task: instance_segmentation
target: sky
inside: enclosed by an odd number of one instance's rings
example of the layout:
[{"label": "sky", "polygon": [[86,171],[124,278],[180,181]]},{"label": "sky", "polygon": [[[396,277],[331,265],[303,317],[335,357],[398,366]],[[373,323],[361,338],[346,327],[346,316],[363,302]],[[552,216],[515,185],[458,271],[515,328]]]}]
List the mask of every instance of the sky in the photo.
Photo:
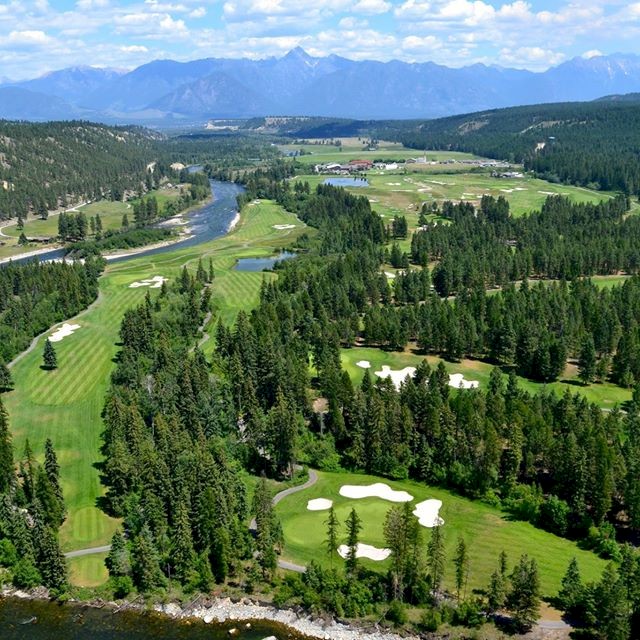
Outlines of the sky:
[{"label": "sky", "polygon": [[314,56],[337,54],[351,59],[402,60],[409,62],[430,61],[456,67],[478,62],[540,71],[577,56],[589,57],[617,52],[640,53],[640,3],[614,0],[584,0],[580,2],[541,0],[502,2],[498,0],[51,0],[0,0],[0,78],[18,80],[37,76],[64,67],[84,65],[130,69],[155,59],[189,60],[208,57],[260,58],[283,55],[298,45]]}]

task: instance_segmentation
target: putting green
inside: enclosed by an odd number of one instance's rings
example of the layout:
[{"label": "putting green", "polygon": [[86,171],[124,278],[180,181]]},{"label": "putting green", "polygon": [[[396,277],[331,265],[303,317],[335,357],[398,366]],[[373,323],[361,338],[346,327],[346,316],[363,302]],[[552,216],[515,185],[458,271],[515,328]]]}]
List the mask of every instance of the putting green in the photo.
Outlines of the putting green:
[{"label": "putting green", "polygon": [[[415,498],[410,505],[429,499],[437,499],[443,502],[439,515],[444,521],[443,529],[447,559],[445,577],[445,582],[451,589],[454,585],[455,571],[452,560],[459,535],[464,538],[470,553],[469,589],[487,587],[491,573],[496,567],[499,554],[504,550],[508,555],[511,567],[523,552],[536,559],[540,572],[542,590],[545,595],[555,595],[570,560],[576,556],[584,580],[597,580],[606,564],[592,553],[579,549],[575,543],[538,529],[528,523],[510,521],[502,512],[483,503],[462,498],[447,491],[410,481],[396,482],[361,474],[319,472],[318,483],[306,490],[286,497],[275,508],[282,522],[285,541],[283,559],[307,565],[312,559],[326,566],[330,565],[325,543],[327,511],[307,511],[307,500],[322,498],[333,499],[336,514],[340,523],[339,542],[343,544],[346,533],[345,521],[353,506],[364,524],[359,541],[380,548],[386,547],[383,532],[384,517],[393,503],[377,498],[349,499],[338,494],[343,484],[370,484],[383,481],[395,490],[406,491]],[[390,563],[362,559],[362,564],[368,568],[386,570]],[[423,534],[425,550],[430,534],[430,530],[424,527]],[[342,562],[337,553],[333,557],[334,565],[341,566]]]}]

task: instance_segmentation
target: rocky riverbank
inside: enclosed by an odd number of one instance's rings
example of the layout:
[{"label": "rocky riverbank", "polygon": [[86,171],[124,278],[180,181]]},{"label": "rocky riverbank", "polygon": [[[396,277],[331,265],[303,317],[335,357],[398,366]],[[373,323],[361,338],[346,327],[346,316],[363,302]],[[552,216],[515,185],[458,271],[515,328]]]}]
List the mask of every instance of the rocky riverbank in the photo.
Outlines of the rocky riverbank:
[{"label": "rocky riverbank", "polygon": [[[279,609],[247,598],[237,601],[227,598],[210,598],[203,596],[190,605],[182,605],[176,602],[157,604],[153,606],[153,610],[172,619],[184,621],[198,619],[207,624],[237,622],[238,631],[248,624],[259,622],[275,623],[283,628],[283,632],[290,630],[314,640],[417,640],[416,636],[404,637],[383,630],[349,625],[338,622],[328,617],[324,619],[311,617],[303,613],[288,609]],[[127,601],[120,602],[100,600],[82,601],[70,599],[69,603],[95,607],[102,609],[106,607],[115,611],[149,611],[149,605]],[[40,588],[29,592],[7,587],[0,590],[0,597],[39,600],[46,600],[50,597],[46,589]],[[234,635],[231,628],[228,635]]]},{"label": "rocky riverbank", "polygon": [[155,610],[176,619],[189,618],[203,619],[204,623],[238,621],[239,626],[254,620],[265,620],[278,623],[310,638],[324,640],[418,640],[415,636],[405,637],[378,629],[352,626],[337,622],[331,618],[324,619],[314,618],[289,609],[280,609],[255,602],[248,598],[235,602],[228,598],[220,598],[184,609],[175,603],[156,605]]}]

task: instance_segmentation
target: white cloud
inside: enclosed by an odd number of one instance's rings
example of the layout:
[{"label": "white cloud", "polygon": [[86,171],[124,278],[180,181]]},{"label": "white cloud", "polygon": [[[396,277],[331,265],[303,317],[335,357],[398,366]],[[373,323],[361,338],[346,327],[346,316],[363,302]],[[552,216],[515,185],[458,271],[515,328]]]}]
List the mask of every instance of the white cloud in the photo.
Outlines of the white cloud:
[{"label": "white cloud", "polygon": [[567,58],[564,53],[538,47],[528,47],[520,47],[514,50],[508,49],[502,49],[500,53],[501,62],[514,66],[531,68],[539,67],[544,68],[558,64]]},{"label": "white cloud", "polygon": [[338,24],[338,28],[348,30],[359,29],[368,27],[369,22],[365,19],[362,19],[351,16],[340,19]]},{"label": "white cloud", "polygon": [[587,51],[582,54],[582,57],[586,59],[590,59],[595,57],[599,57],[603,55],[604,55],[600,50],[596,49],[592,49],[592,50]]},{"label": "white cloud", "polygon": [[203,17],[206,15],[207,11],[205,7],[198,7],[190,12],[189,15],[190,18],[198,19]]},{"label": "white cloud", "polygon": [[123,53],[146,53],[149,51],[147,47],[142,45],[128,45],[124,46],[121,46],[120,49]]},{"label": "white cloud", "polygon": [[384,0],[359,0],[352,8],[351,10],[357,13],[361,13],[367,15],[373,15],[387,13],[392,7],[391,3]]}]

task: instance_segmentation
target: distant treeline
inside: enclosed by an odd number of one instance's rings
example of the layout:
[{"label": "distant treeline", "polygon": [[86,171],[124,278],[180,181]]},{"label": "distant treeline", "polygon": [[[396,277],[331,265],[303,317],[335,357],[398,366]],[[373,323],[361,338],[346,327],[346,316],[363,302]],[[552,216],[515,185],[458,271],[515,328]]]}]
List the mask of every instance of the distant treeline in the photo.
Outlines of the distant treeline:
[{"label": "distant treeline", "polygon": [[640,159],[636,151],[640,145],[640,103],[600,101],[589,103],[569,103],[508,108],[421,122],[406,122],[380,123],[377,135],[384,139],[394,139],[414,149],[435,149],[470,152],[483,156],[524,163],[525,168],[535,171],[538,175],[553,182],[563,182],[605,190],[619,190],[628,194],[638,194],[640,190]]}]

